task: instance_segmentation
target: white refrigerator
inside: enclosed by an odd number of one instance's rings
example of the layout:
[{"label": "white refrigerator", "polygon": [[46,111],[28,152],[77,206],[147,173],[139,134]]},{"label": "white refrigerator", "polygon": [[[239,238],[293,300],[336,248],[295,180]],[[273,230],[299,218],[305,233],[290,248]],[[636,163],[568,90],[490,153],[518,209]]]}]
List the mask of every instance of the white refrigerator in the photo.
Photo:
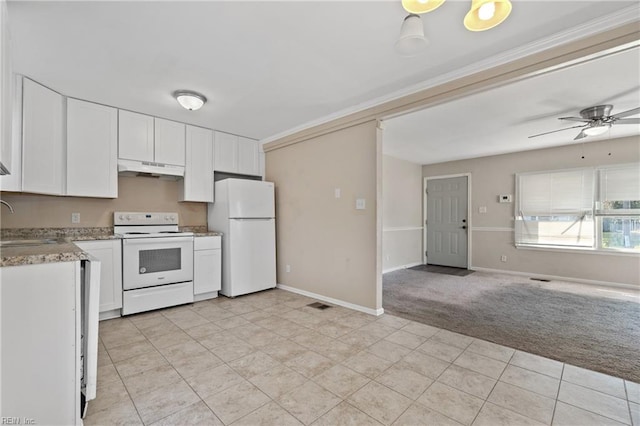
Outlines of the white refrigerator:
[{"label": "white refrigerator", "polygon": [[222,295],[233,297],[276,287],[275,203],[274,184],[270,182],[240,179],[225,179],[215,183],[215,203],[208,203],[208,230],[222,232]]}]

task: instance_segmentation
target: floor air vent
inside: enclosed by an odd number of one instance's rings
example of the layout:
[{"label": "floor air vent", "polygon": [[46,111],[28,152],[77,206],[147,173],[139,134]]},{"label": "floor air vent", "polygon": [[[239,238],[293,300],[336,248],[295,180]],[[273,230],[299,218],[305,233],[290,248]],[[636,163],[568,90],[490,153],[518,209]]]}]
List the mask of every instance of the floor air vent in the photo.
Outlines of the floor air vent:
[{"label": "floor air vent", "polygon": [[308,305],[307,306],[321,310],[324,310],[330,308],[331,306],[318,302],[315,302]]},{"label": "floor air vent", "polygon": [[548,279],[536,278],[530,278],[530,280],[544,282],[550,282],[552,281]]}]

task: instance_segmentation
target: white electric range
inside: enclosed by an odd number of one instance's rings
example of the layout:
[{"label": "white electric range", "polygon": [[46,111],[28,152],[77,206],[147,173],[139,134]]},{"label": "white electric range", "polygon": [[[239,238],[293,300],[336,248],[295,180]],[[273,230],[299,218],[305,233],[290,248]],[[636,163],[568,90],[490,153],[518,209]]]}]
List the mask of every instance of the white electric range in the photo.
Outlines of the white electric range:
[{"label": "white electric range", "polygon": [[178,228],[178,213],[138,212],[114,212],[114,233],[122,239],[122,259],[123,305],[122,314],[125,315],[193,302],[194,298],[193,285],[193,232],[180,232]]}]

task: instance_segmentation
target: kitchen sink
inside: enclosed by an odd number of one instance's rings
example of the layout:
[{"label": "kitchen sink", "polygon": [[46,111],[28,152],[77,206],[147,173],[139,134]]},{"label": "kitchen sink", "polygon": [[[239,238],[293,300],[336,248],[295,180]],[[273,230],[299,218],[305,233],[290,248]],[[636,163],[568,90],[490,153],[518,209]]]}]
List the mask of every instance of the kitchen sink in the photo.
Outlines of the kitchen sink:
[{"label": "kitchen sink", "polygon": [[0,247],[6,247],[4,248],[13,247],[17,247],[32,246],[46,244],[55,244],[59,242],[58,240],[54,239],[23,239],[19,240],[0,240]]}]

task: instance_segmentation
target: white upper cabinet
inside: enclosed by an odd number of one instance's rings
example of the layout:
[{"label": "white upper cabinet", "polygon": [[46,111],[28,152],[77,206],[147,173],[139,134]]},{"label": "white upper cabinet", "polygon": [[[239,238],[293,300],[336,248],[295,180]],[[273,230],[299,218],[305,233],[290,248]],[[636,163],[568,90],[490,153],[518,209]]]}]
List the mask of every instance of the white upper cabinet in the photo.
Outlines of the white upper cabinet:
[{"label": "white upper cabinet", "polygon": [[67,99],[67,195],[74,196],[117,198],[117,143],[118,121],[117,109],[74,99]]},{"label": "white upper cabinet", "polygon": [[118,158],[141,161],[154,162],[154,117],[123,110],[119,110],[119,118],[118,133],[119,137],[118,154]]},{"label": "white upper cabinet", "polygon": [[12,117],[13,113],[12,108],[12,82],[10,56],[10,39],[6,1],[0,2],[0,161],[4,167],[5,172],[12,172]]},{"label": "white upper cabinet", "polygon": [[214,167],[215,171],[230,173],[249,175],[261,175],[260,164],[259,144],[258,141],[247,138],[220,132],[215,132],[215,162]]},{"label": "white upper cabinet", "polygon": [[215,159],[214,170],[219,171],[233,173],[237,173],[238,167],[238,136],[220,132],[215,132]]},{"label": "white upper cabinet", "polygon": [[181,166],[185,166],[185,124],[159,118],[155,118],[155,152],[154,161],[158,163],[168,164]]},{"label": "white upper cabinet", "polygon": [[186,159],[183,187],[179,195],[180,201],[213,202],[214,198],[213,170],[214,158],[214,154],[213,131],[208,129],[187,125],[186,128]]},{"label": "white upper cabinet", "polygon": [[63,115],[64,100],[63,96],[26,78],[23,83],[23,169],[22,190],[26,192],[59,195],[65,194],[64,182],[65,152]]},{"label": "white upper cabinet", "polygon": [[258,141],[239,136],[238,143],[238,173],[248,175],[260,175],[260,166],[259,145]]}]

